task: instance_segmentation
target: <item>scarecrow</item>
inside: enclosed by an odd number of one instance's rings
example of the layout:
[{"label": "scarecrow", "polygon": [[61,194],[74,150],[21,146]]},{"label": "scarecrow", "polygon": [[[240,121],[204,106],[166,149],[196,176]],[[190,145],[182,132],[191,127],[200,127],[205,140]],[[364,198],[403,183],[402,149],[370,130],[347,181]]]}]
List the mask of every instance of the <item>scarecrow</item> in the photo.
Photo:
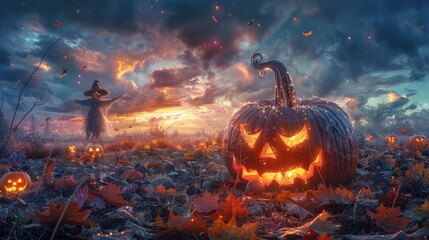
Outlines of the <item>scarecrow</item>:
[{"label": "scarecrow", "polygon": [[119,100],[121,97],[116,97],[112,99],[101,99],[101,97],[110,95],[109,91],[100,87],[101,80],[94,80],[93,84],[90,90],[84,91],[83,95],[89,99],[83,100],[75,100],[76,103],[90,108],[85,119],[84,126],[87,140],[94,142],[101,141],[101,137],[103,133],[105,133],[108,127],[107,113],[114,102]]}]

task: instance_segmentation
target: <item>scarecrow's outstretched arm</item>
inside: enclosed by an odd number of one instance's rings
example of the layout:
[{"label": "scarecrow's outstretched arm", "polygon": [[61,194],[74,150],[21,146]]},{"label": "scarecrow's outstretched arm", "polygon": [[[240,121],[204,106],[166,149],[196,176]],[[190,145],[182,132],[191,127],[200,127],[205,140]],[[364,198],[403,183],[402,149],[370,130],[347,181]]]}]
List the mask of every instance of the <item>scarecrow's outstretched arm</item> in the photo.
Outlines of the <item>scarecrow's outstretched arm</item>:
[{"label": "scarecrow's outstretched arm", "polygon": [[117,101],[122,97],[120,96],[118,97],[114,97],[116,98],[106,100],[102,100],[102,106],[104,106],[112,104],[116,101]]},{"label": "scarecrow's outstretched arm", "polygon": [[74,99],[75,103],[85,106],[90,106],[91,104],[89,100],[79,100],[75,99],[75,101]]}]

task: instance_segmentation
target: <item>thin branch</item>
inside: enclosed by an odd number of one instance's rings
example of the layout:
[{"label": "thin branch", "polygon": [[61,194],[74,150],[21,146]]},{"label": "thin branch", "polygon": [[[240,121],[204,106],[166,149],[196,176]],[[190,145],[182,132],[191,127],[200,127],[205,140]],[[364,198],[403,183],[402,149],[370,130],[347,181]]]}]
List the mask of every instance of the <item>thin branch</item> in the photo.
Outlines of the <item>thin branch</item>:
[{"label": "thin branch", "polygon": [[19,125],[32,110],[37,106],[43,105],[48,100],[43,100],[39,102],[36,102],[32,107],[24,116],[15,127],[13,127],[17,113],[19,107],[21,103],[21,99],[24,91],[29,83],[32,79],[34,74],[38,71],[44,60],[48,52],[51,48],[53,46],[61,40],[63,38],[59,38],[59,39],[50,44],[44,53],[38,65],[33,72],[32,72],[27,80],[23,86],[20,90],[12,119],[9,126],[9,130],[5,143],[1,146],[0,150],[0,154],[3,154],[4,149],[5,149],[9,142],[14,129],[18,127]]},{"label": "thin branch", "polygon": [[38,65],[35,70],[31,73],[29,77],[21,89],[18,96],[18,100],[14,111],[14,114],[11,121],[9,129],[11,131],[17,113],[21,100],[22,95],[25,89],[31,80],[33,76],[38,70],[42,64],[44,59],[51,47],[61,40],[63,38],[61,38],[50,44],[44,53]]},{"label": "thin branch", "polygon": [[424,107],[423,106],[423,105],[415,100],[414,102],[421,108],[421,110],[427,113],[429,113],[429,109],[428,109]]},{"label": "thin branch", "polygon": [[35,102],[31,108],[27,111],[21,119],[16,125],[15,128],[19,126],[26,117],[35,107],[44,105],[47,101],[51,99],[51,97],[49,97],[45,99],[44,100]]}]

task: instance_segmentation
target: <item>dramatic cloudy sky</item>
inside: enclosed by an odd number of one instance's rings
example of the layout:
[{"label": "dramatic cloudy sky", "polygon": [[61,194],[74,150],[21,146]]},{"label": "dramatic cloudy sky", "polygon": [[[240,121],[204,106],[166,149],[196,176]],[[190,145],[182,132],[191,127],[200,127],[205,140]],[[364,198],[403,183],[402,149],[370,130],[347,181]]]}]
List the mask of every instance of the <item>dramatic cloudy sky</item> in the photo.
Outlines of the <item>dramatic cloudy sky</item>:
[{"label": "dramatic cloudy sky", "polygon": [[[109,116],[113,127],[121,131],[144,130],[150,120],[156,119],[181,132],[194,132],[202,128],[209,132],[224,128],[233,110],[244,102],[273,97],[273,76],[270,72],[262,79],[258,78],[257,71],[250,67],[249,60],[253,53],[261,52],[267,60],[278,59],[286,65],[301,98],[316,96],[327,98],[343,106],[352,99],[350,107],[396,101],[400,105],[416,103],[429,104],[428,86],[429,42],[429,2],[425,0],[392,0],[372,1],[350,0],[269,0],[152,0],[112,0],[84,1],[75,0],[37,1],[5,0],[0,2],[0,95],[4,97],[3,111],[10,115],[17,100],[18,92],[38,63],[49,45],[61,38],[49,51],[42,65],[25,90],[20,113],[25,112],[34,102],[49,98],[48,102],[34,111],[35,117],[42,124],[43,119],[50,117],[57,133],[70,133],[72,129],[80,129],[82,122],[82,110],[72,99],[84,99],[82,93],[89,89],[94,79],[100,79],[103,86],[111,91],[111,97],[123,95],[122,100],[112,108]],[[61,78],[62,69],[67,69],[67,75]],[[312,31],[310,36],[302,35]]]}]

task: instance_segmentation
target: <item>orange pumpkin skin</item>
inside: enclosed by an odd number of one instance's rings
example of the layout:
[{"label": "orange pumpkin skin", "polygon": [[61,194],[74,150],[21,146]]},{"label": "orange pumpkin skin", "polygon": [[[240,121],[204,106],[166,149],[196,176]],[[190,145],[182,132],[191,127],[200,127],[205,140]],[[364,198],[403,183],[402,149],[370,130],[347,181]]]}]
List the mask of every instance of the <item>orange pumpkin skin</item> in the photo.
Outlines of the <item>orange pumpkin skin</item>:
[{"label": "orange pumpkin skin", "polygon": [[0,180],[0,184],[2,189],[4,192],[13,193],[18,193],[30,187],[32,182],[30,176],[25,172],[9,172],[4,174]]},{"label": "orange pumpkin skin", "polygon": [[262,54],[254,54],[251,62],[254,68],[260,69],[271,68],[275,74],[275,100],[262,100],[252,103],[247,103],[234,113],[224,133],[223,148],[223,157],[228,170],[233,177],[239,176],[248,181],[259,179],[267,186],[274,181],[283,186],[295,184],[300,179],[310,186],[322,183],[335,185],[347,183],[356,171],[358,155],[358,145],[353,132],[353,128],[347,113],[340,108],[337,104],[316,98],[309,100],[298,101],[295,90],[284,65],[278,61],[272,61],[261,63]]},{"label": "orange pumpkin skin", "polygon": [[427,137],[423,135],[415,135],[411,137],[410,136],[409,142],[409,146],[415,148],[415,149],[420,151],[425,149],[427,147],[428,141]]},{"label": "orange pumpkin skin", "polygon": [[104,150],[102,146],[98,144],[88,144],[85,149],[85,153],[88,154],[93,157],[102,157],[104,153]]}]

